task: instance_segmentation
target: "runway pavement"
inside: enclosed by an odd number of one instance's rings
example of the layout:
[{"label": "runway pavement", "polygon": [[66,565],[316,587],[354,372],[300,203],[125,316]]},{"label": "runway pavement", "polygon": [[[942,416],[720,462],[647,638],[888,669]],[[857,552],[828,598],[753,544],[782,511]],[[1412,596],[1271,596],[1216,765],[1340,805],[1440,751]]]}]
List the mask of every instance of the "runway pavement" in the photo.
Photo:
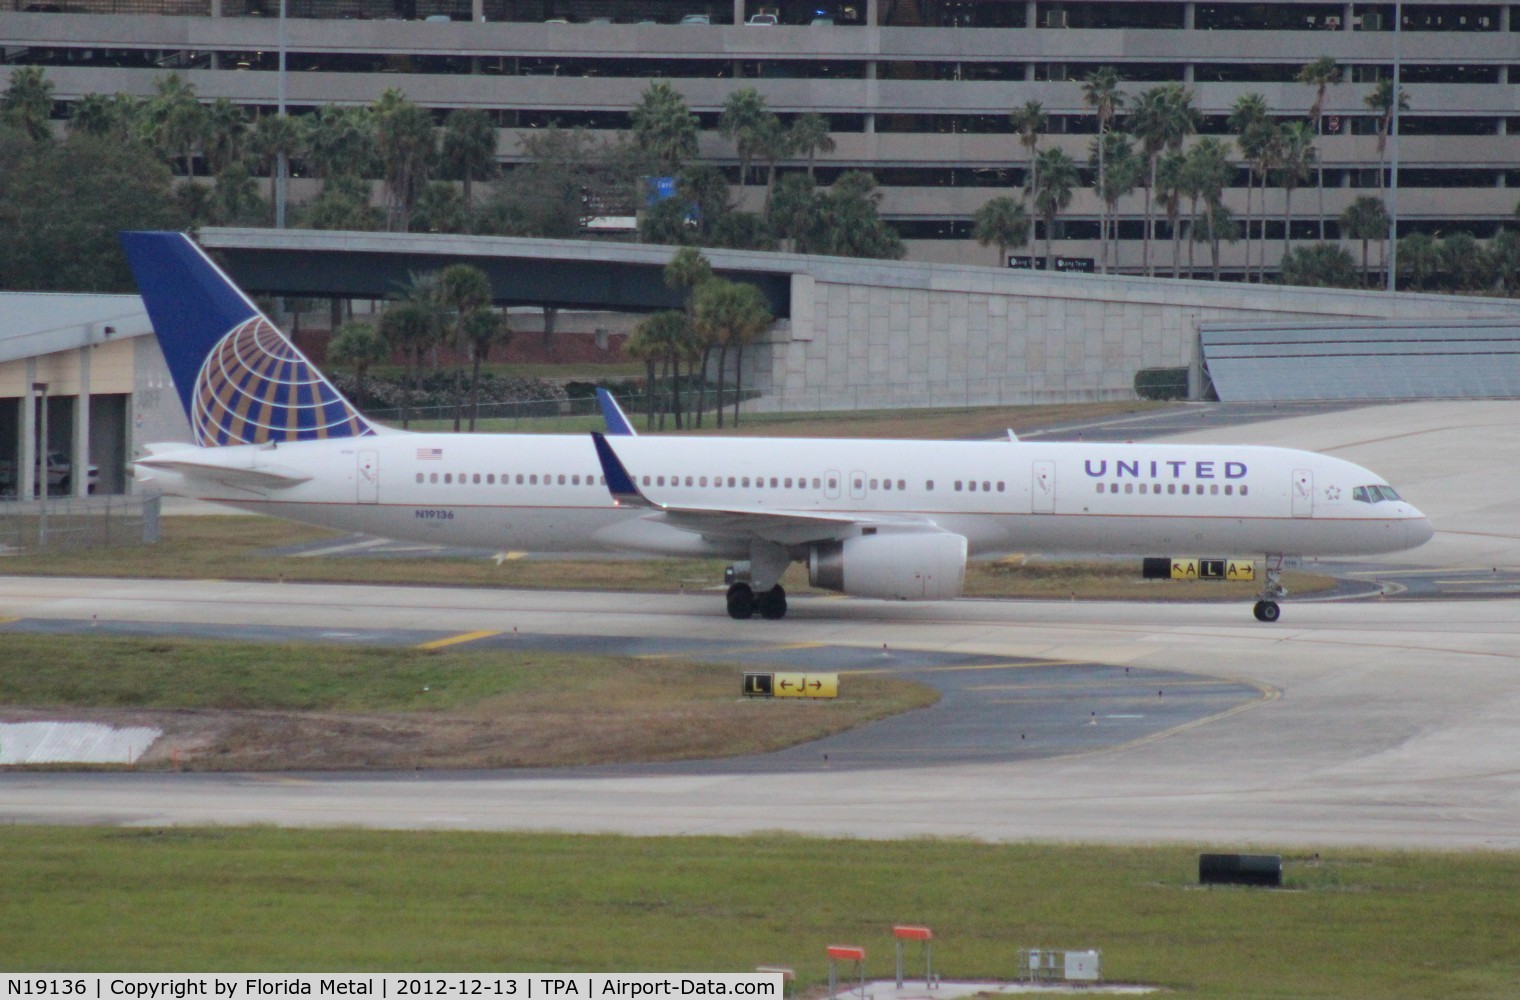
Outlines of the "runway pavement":
[{"label": "runway pavement", "polygon": [[[1237,678],[1273,695],[1115,746],[1049,758],[897,767],[634,774],[143,775],[0,774],[0,822],[223,823],[732,834],[775,829],[861,837],[944,836],[1132,842],[1178,841],[1235,849],[1253,845],[1520,847],[1520,605],[1510,599],[1288,602],[1278,625],[1257,624],[1244,606],[965,601],[917,606],[860,600],[798,599],[784,622],[731,622],[710,596],[434,590],[408,588],[2,578],[0,613],[15,618],[292,626],[321,629],[484,630],[542,636],[680,637],[715,643],[811,643],[868,650],[924,650],[936,655],[1030,658],[1175,672],[1206,682]],[[1229,439],[1321,448],[1370,466],[1431,515],[1439,532],[1429,547],[1392,560],[1444,570],[1520,569],[1520,512],[1512,471],[1520,465],[1520,404],[1420,404],[1302,417],[1231,429]],[[1022,697],[1012,689],[986,697]]]}]

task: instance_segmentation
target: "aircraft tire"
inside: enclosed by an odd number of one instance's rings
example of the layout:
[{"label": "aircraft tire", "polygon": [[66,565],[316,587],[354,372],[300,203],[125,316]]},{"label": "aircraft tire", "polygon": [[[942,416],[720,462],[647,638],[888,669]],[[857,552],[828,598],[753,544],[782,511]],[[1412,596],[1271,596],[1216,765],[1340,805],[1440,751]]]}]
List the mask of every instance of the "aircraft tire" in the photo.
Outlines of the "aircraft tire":
[{"label": "aircraft tire", "polygon": [[736,620],[744,620],[750,618],[755,613],[757,602],[752,589],[748,584],[736,583],[730,587],[727,593],[727,608],[729,616]]},{"label": "aircraft tire", "polygon": [[758,610],[763,619],[776,620],[783,618],[787,611],[787,601],[784,589],[779,584],[758,597]]},{"label": "aircraft tire", "polygon": [[1262,600],[1257,602],[1254,608],[1254,615],[1257,620],[1266,623],[1273,623],[1279,620],[1281,612],[1278,604],[1273,601]]}]

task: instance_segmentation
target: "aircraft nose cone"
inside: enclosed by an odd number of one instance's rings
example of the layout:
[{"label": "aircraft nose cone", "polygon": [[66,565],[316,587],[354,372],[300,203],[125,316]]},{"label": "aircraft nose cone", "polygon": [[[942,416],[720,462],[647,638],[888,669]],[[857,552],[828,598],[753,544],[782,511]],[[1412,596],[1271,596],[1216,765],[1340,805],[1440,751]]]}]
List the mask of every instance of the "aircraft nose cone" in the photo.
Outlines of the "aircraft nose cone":
[{"label": "aircraft nose cone", "polygon": [[1406,539],[1408,547],[1412,548],[1422,545],[1430,540],[1434,534],[1434,529],[1427,517],[1416,508],[1410,507],[1410,518],[1406,523]]}]

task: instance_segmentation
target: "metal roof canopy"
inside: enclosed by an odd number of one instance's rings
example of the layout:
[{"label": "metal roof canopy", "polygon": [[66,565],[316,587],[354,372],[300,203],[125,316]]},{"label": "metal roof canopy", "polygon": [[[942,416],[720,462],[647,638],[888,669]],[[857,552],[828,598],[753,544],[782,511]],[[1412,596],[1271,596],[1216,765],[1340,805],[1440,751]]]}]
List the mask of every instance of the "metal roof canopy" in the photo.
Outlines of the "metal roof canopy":
[{"label": "metal roof canopy", "polygon": [[1205,365],[1221,401],[1277,401],[1343,399],[1476,398],[1520,398],[1520,318],[1513,320],[1465,320],[1353,323],[1329,325],[1232,324],[1200,323],[1200,338]]},{"label": "metal roof canopy", "polygon": [[[682,296],[664,284],[663,269],[677,248],[592,241],[460,236],[431,234],[318,232],[302,230],[202,229],[198,241],[218,258],[243,289],[251,294],[321,297],[387,298],[396,296],[413,275],[464,263],[481,268],[490,280],[494,303],[637,312],[682,308]],[[792,266],[779,265],[772,254],[707,249],[703,251],[719,276],[756,285],[764,295],[774,317],[790,317]]]}]

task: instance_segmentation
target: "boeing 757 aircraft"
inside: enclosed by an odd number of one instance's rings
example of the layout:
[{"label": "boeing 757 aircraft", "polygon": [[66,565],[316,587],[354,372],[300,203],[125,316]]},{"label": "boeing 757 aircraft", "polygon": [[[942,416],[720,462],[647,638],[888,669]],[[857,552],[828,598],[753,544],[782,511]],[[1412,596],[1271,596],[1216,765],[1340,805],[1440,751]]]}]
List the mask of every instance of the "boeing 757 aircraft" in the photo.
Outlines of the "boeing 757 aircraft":
[{"label": "boeing 757 aircraft", "polygon": [[204,499],[315,525],[445,545],[538,551],[634,552],[741,560],[741,570],[726,597],[731,617],[780,619],[788,607],[780,579],[793,561],[806,564],[811,585],[863,597],[936,601],[961,595],[967,557],[1022,551],[1142,555],[1260,553],[1267,575],[1254,614],[1264,623],[1278,620],[1282,564],[1287,557],[1386,553],[1419,546],[1433,535],[1429,521],[1375,474],[1340,458],[1283,448],[1217,445],[985,442],[682,437],[563,435],[408,433],[377,425],[355,410],[186,234],[135,231],[121,238],[193,432],[194,444],[151,445],[135,464],[138,478],[168,493]]}]

